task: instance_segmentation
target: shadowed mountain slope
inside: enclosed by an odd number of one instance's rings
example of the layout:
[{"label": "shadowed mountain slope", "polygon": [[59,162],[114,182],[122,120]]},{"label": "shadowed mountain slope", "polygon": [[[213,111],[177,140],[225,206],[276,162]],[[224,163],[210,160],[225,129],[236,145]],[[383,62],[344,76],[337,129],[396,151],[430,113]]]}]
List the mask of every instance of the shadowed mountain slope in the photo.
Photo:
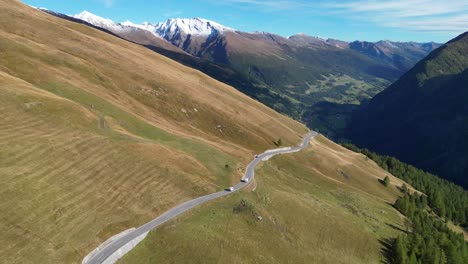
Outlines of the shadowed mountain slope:
[{"label": "shadowed mountain slope", "polygon": [[366,107],[353,118],[351,138],[362,145],[383,153],[395,156],[418,167],[422,168],[467,187],[468,183],[468,143],[466,139],[468,135],[468,108],[466,103],[468,98],[468,34],[464,33],[433,52],[383,92],[374,97]]}]

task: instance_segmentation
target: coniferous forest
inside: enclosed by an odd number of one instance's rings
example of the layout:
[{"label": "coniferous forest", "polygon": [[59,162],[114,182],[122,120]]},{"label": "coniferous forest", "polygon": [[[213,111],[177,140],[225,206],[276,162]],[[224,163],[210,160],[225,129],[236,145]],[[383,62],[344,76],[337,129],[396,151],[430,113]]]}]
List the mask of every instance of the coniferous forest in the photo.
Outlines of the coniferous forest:
[{"label": "coniferous forest", "polygon": [[427,201],[424,195],[412,194],[405,192],[403,197],[399,198],[393,205],[412,222],[406,234],[401,235],[393,241],[391,252],[391,263],[406,264],[431,263],[438,264],[448,263],[453,264],[461,264],[468,263],[468,246],[462,234],[458,234],[450,230],[443,221],[435,216],[430,214],[430,210],[427,210]]}]

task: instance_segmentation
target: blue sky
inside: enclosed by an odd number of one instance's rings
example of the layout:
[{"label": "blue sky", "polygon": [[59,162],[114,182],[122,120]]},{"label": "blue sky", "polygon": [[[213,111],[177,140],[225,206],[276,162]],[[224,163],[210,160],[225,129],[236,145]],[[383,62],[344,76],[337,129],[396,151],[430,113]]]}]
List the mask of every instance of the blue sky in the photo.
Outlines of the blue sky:
[{"label": "blue sky", "polygon": [[51,10],[67,14],[75,14],[85,10],[118,22],[129,20],[135,23],[147,22],[161,22],[169,18],[178,17],[183,18],[200,17],[215,21],[229,27],[244,31],[265,31],[287,36],[297,33],[305,33],[310,35],[349,41],[356,40],[375,41],[385,39],[397,41],[413,41],[424,42],[428,41],[445,42],[458,35],[468,30],[468,0],[339,0],[334,1],[280,0],[203,0],[196,1],[186,0],[82,0],[73,1],[53,0],[22,0],[27,4],[38,7],[44,7]]}]

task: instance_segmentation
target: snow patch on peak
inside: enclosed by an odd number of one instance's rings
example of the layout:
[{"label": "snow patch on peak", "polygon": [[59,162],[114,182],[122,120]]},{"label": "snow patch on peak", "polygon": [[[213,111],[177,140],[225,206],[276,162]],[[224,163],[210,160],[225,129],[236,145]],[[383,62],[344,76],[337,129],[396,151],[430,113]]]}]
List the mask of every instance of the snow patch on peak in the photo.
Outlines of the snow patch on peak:
[{"label": "snow patch on peak", "polygon": [[124,26],[137,27],[142,25],[135,24],[132,22],[128,20],[120,23],[120,24]]},{"label": "snow patch on peak", "polygon": [[399,47],[395,44],[398,44],[398,42],[393,42],[389,40],[380,40],[382,41],[378,41],[377,44],[380,44],[388,46],[392,48],[397,48]]},{"label": "snow patch on peak", "polygon": [[133,30],[137,29],[147,31],[154,35],[154,36],[160,38],[164,38],[159,34],[157,32],[157,28],[155,24],[148,22],[144,22],[140,24],[136,24],[130,21],[126,21],[119,24],[120,25],[123,27],[123,30]]},{"label": "snow patch on peak", "polygon": [[300,32],[300,33],[295,34],[287,37],[288,39],[301,38],[313,39],[322,41],[326,41],[327,39],[323,37],[319,36],[312,36],[305,33]]},{"label": "snow patch on peak", "polygon": [[150,23],[146,22],[145,22],[141,24],[136,24],[128,20],[119,24],[123,26],[124,27],[129,28],[133,28],[145,30],[149,31],[153,33],[155,29],[154,25]]},{"label": "snow patch on peak", "polygon": [[253,31],[252,34],[265,35],[271,35],[271,33],[264,31]]}]

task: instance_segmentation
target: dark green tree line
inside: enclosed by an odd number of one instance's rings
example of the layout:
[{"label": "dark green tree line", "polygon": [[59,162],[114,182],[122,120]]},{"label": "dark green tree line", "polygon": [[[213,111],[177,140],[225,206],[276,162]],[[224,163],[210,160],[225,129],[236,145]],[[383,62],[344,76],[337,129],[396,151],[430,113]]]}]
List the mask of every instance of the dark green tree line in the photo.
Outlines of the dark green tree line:
[{"label": "dark green tree line", "polygon": [[468,228],[468,192],[461,187],[444,179],[442,179],[432,174],[421,170],[413,166],[404,163],[395,158],[388,156],[382,156],[370,151],[366,149],[361,149],[351,144],[344,144],[343,146],[353,151],[361,153],[374,161],[385,170],[407,182],[415,188],[427,195],[427,202],[437,215],[443,218],[451,220],[456,223]]}]

